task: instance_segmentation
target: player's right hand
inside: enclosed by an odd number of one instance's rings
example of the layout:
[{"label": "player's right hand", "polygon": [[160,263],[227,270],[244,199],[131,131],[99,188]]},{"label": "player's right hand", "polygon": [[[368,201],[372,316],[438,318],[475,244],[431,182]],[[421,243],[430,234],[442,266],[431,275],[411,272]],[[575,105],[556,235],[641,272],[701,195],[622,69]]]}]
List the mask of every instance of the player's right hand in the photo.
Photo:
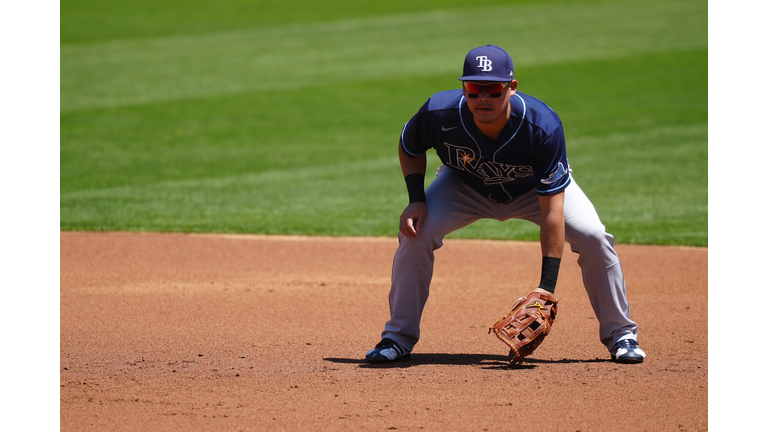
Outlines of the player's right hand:
[{"label": "player's right hand", "polygon": [[426,203],[422,202],[415,202],[408,205],[400,216],[399,231],[405,236],[409,238],[415,238],[421,230],[428,213]]}]

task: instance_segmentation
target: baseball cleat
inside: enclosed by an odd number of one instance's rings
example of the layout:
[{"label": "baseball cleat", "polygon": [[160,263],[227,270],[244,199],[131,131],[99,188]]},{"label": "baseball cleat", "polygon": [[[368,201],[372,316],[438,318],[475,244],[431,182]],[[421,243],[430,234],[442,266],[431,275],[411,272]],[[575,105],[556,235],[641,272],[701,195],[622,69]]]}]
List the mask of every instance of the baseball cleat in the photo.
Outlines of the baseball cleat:
[{"label": "baseball cleat", "polygon": [[388,338],[384,338],[378,343],[374,349],[370,350],[366,353],[366,361],[373,363],[379,363],[392,362],[398,359],[410,358],[410,351],[406,350],[396,342]]},{"label": "baseball cleat", "polygon": [[626,339],[618,342],[611,350],[611,357],[615,362],[622,363],[642,363],[646,355],[644,351],[640,349],[637,341],[633,339]]}]

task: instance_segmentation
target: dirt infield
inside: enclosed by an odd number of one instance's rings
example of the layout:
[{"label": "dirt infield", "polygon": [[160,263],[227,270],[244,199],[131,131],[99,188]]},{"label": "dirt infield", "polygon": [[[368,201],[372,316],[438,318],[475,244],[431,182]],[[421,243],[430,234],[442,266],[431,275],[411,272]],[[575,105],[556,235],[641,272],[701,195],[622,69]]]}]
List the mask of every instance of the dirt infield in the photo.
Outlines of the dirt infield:
[{"label": "dirt infield", "polygon": [[403,430],[464,431],[532,430],[565,431],[699,431],[708,429],[707,248],[617,246],[627,281],[632,316],[640,326],[639,340],[649,357],[640,365],[616,365],[598,339],[597,324],[580,277],[575,255],[566,248],[557,290],[559,313],[551,335],[521,367],[511,368],[506,361],[507,348],[487,330],[520,295],[526,294],[539,279],[540,251],[538,243],[448,240],[438,254],[434,280],[422,323],[422,339],[409,360],[379,367],[360,360],[377,341],[388,315],[387,294],[396,239],[61,232],[60,237],[60,404],[61,431],[148,430],[158,431]]}]

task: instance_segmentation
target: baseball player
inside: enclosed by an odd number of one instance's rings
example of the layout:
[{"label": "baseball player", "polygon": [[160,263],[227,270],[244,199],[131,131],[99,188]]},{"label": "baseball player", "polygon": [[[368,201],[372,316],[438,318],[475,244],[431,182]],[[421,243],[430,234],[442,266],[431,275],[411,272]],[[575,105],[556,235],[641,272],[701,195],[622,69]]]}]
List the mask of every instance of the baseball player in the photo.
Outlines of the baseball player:
[{"label": "baseball player", "polygon": [[[518,91],[511,57],[500,46],[488,45],[471,50],[465,57],[461,89],[435,93],[405,125],[400,136],[399,157],[410,201],[400,217],[399,245],[394,258],[389,298],[390,316],[381,335],[382,340],[365,355],[368,362],[389,362],[408,357],[420,338],[420,321],[429,292],[434,262],[434,251],[442,246],[444,236],[485,217],[502,221],[512,218],[528,220],[540,226],[542,264],[540,285],[528,296],[528,308],[543,309],[542,304],[556,304],[554,294],[565,240],[578,256],[585,288],[599,323],[599,336],[614,361],[622,363],[641,363],[646,356],[637,343],[637,324],[631,320],[624,278],[612,235],[606,232],[592,204],[576,183],[568,162],[562,125],[556,113],[544,103]],[[435,179],[425,192],[426,151],[434,148],[442,163]]]}]

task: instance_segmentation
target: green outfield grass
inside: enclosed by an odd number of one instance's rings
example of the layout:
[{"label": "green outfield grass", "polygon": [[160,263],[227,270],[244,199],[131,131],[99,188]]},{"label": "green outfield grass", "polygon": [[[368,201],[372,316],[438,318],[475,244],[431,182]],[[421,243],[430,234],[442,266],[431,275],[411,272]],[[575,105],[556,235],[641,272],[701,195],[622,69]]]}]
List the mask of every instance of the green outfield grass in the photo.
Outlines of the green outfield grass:
[{"label": "green outfield grass", "polygon": [[[562,117],[573,175],[596,206],[607,228],[623,243],[707,246],[707,5],[704,1],[649,2],[575,1],[481,2],[470,8],[462,1],[394,2],[235,2],[162,1],[109,4],[75,0],[61,4],[61,128],[60,229],[65,230],[107,230],[394,236],[399,215],[407,199],[396,155],[399,130],[433,92],[457,87],[463,58],[469,49],[491,42],[507,49],[515,61],[519,90],[545,101]],[[481,221],[450,236],[464,238],[537,239],[538,228],[528,223]],[[429,172],[437,170],[437,159],[431,151]]]}]

